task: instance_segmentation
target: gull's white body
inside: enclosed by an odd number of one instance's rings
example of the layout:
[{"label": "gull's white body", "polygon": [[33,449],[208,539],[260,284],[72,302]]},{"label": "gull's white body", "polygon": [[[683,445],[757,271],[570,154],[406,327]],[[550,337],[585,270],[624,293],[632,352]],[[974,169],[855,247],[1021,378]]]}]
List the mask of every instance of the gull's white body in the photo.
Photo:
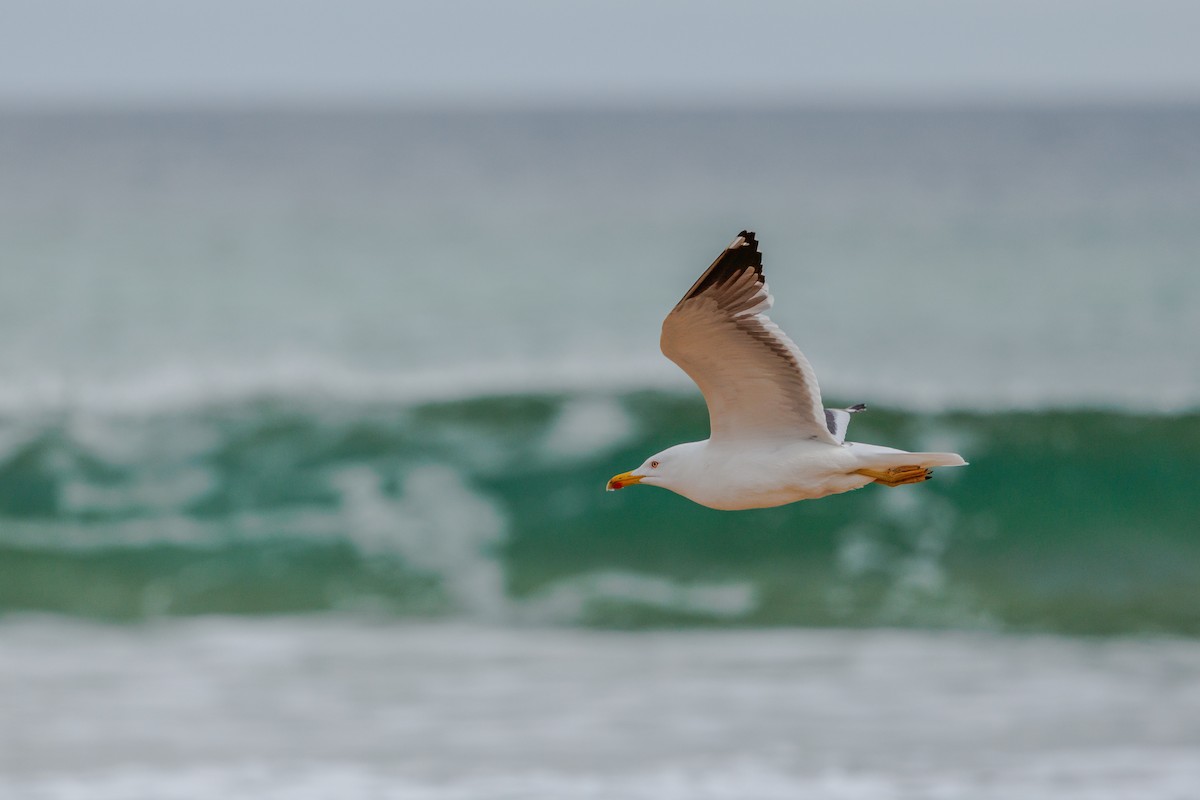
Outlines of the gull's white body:
[{"label": "gull's white body", "polygon": [[648,458],[638,469],[613,477],[609,489],[640,483],[667,488],[702,505],[721,510],[738,510],[776,506],[853,490],[874,482],[895,486],[927,480],[930,466],[964,466],[961,456],[951,453],[912,453],[881,446],[843,441],[851,414],[862,406],[839,410],[824,409],[814,372],[801,351],[765,314],[773,302],[764,280],[754,233],[743,231],[692,287],[663,323],[661,349],[698,384],[709,408],[711,435],[707,440],[677,445]]},{"label": "gull's white body", "polygon": [[[697,503],[719,510],[741,510],[770,507],[841,493],[860,488],[877,480],[857,470],[882,471],[919,462],[918,466],[959,466],[966,463],[954,454],[917,454],[880,446],[853,442],[837,445],[809,440],[783,440],[723,444],[709,440],[681,444],[655,455],[633,474],[644,475],[638,483],[667,488]],[[661,466],[651,469],[649,461],[658,461]]]}]

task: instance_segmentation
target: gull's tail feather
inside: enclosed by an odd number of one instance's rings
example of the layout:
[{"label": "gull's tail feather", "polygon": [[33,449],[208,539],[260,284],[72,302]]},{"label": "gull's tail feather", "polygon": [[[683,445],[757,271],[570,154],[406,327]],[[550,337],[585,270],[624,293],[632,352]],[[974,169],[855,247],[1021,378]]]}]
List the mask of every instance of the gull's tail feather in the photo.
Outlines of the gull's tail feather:
[{"label": "gull's tail feather", "polygon": [[959,455],[954,453],[908,452],[880,446],[852,443],[853,451],[858,457],[859,468],[853,471],[886,486],[896,486],[922,482],[932,477],[932,467],[948,467],[963,466],[968,463]]}]

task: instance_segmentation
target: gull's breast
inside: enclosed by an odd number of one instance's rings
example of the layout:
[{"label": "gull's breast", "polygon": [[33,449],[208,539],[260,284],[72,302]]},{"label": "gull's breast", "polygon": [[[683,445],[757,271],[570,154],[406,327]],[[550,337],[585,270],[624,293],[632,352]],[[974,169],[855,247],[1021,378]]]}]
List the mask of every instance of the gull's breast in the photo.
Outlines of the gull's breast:
[{"label": "gull's breast", "polygon": [[841,446],[802,440],[791,442],[750,442],[736,444],[709,444],[698,461],[697,468],[679,493],[698,503],[718,510],[741,510],[772,507],[807,499],[813,499],[858,488],[869,483],[870,479],[848,472],[853,460]]}]

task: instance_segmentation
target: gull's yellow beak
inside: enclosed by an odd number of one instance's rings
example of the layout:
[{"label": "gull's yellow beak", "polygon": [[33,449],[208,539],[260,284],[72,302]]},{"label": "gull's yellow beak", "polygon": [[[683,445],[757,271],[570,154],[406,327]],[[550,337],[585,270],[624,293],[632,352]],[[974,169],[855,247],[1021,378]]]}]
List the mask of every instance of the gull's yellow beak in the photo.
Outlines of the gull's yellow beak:
[{"label": "gull's yellow beak", "polygon": [[607,491],[613,491],[624,488],[627,486],[635,485],[641,482],[645,476],[636,475],[631,472],[625,472],[615,476],[608,481],[606,488]]}]

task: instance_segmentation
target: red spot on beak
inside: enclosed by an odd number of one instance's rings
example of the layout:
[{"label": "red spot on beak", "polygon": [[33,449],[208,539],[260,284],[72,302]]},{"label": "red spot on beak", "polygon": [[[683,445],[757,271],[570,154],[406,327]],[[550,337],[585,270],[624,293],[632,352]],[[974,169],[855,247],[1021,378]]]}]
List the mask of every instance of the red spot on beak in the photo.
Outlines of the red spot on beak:
[{"label": "red spot on beak", "polygon": [[615,476],[607,482],[606,489],[612,491],[624,488],[628,486],[634,485],[640,482],[642,478],[631,473],[622,473]]}]

